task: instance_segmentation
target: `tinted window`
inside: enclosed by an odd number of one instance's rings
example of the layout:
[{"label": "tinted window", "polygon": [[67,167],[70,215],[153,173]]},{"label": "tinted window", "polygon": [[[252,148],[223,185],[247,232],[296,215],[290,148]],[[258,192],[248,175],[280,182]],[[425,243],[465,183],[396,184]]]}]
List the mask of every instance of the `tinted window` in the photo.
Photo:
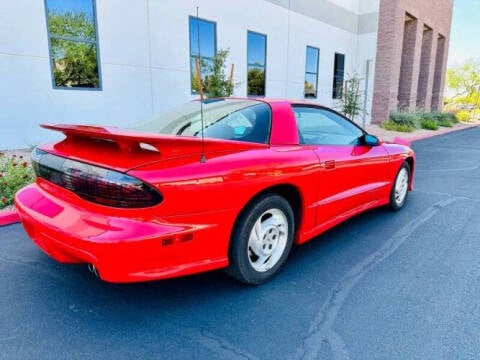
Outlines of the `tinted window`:
[{"label": "tinted window", "polygon": [[348,145],[357,144],[359,139],[363,134],[362,130],[343,117],[327,109],[304,106],[293,106],[298,128],[300,141],[301,144],[330,145]]},{"label": "tinted window", "polygon": [[304,94],[305,98],[317,98],[318,71],[319,49],[314,47],[307,46],[306,51],[306,62],[305,79]]},{"label": "tinted window", "polygon": [[345,55],[337,53],[335,53],[334,64],[333,90],[333,97],[334,99],[338,99],[342,98],[343,89],[344,75]]},{"label": "tinted window", "polygon": [[[269,139],[271,119],[271,111],[268,105],[259,101],[249,100],[222,99],[204,100],[203,109],[204,137],[260,143],[267,143]],[[199,102],[193,101],[178,107],[163,114],[133,125],[131,129],[170,135],[183,136],[193,136],[200,137],[202,133],[202,123]]]},{"label": "tinted window", "polygon": [[70,88],[100,88],[100,81],[98,55],[98,46],[95,15],[95,4],[93,0],[79,0],[75,1],[55,0],[45,0],[49,35],[50,55],[54,86]]},{"label": "tinted window", "polygon": [[255,96],[265,96],[265,82],[266,60],[266,35],[248,31],[247,38],[247,64],[247,94]]},{"label": "tinted window", "polygon": [[189,17],[190,50],[191,87],[192,93],[199,93],[199,87],[195,62],[197,58],[200,61],[202,82],[203,87],[205,87],[205,80],[212,72],[213,59],[216,53],[216,24],[210,21]]}]

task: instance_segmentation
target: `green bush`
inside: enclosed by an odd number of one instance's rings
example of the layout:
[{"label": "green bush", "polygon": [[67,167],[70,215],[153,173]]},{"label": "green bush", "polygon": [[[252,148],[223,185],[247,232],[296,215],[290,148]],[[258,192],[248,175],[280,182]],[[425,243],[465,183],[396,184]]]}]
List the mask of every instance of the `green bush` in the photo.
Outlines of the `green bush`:
[{"label": "green bush", "polygon": [[437,130],[439,126],[448,127],[452,127],[454,123],[458,123],[457,115],[449,112],[445,113],[439,112],[438,111],[426,112],[421,111],[409,112],[400,111],[398,112],[392,112],[388,120],[381,124],[382,127],[388,130],[407,132],[411,132],[418,128],[433,130]]},{"label": "green bush", "polygon": [[34,181],[34,173],[30,164],[21,156],[11,155],[10,157],[0,152],[0,209],[10,205],[13,205],[15,193],[21,188]]},{"label": "green bush", "polygon": [[422,114],[422,118],[425,120],[434,121],[440,126],[447,127],[452,127],[452,122],[450,121],[448,116],[446,116],[446,113],[437,112],[433,111],[435,112],[427,112]]},{"label": "green bush", "polygon": [[420,125],[422,129],[433,130],[438,130],[439,126],[438,122],[432,118],[431,118],[426,117],[421,120]]},{"label": "green bush", "polygon": [[395,122],[391,120],[387,120],[380,124],[381,127],[387,130],[403,132],[413,132],[415,129],[415,127],[404,124],[400,124]]},{"label": "green bush", "polygon": [[463,110],[459,112],[458,111],[457,116],[458,120],[463,122],[467,122],[471,120],[471,114],[470,112],[466,110]]},{"label": "green bush", "polygon": [[458,118],[457,117],[454,113],[450,112],[444,112],[446,113],[442,113],[445,118],[451,123],[454,124],[459,122]]},{"label": "green bush", "polygon": [[419,123],[419,118],[417,113],[411,112],[392,112],[390,115],[389,121],[391,121],[396,124],[399,125],[405,126],[410,128],[414,128],[418,127]]}]

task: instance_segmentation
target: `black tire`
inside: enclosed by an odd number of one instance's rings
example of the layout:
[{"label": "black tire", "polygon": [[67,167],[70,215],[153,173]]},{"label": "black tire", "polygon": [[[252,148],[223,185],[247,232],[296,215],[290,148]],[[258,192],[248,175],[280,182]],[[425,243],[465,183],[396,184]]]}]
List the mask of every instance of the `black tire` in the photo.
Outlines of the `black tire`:
[{"label": "black tire", "polygon": [[[229,275],[246,284],[253,285],[261,284],[272,278],[279,270],[286,260],[293,244],[294,232],[294,216],[290,204],[281,196],[273,194],[267,194],[255,200],[244,209],[237,220],[232,233],[229,250],[229,260],[230,264],[226,271]],[[254,233],[254,227],[259,221],[262,229],[268,229],[256,238],[263,238],[262,242],[250,241]],[[261,257],[256,255],[251,244],[257,245],[257,250],[262,252]],[[271,252],[270,258],[261,251]],[[278,226],[270,225],[266,222],[278,223]],[[272,241],[274,245],[272,251]],[[265,255],[265,261],[262,260]]]},{"label": "black tire", "polygon": [[[408,162],[404,161],[400,167],[392,184],[392,188],[390,194],[390,199],[389,206],[391,210],[397,211],[401,209],[404,205],[408,196],[408,191],[409,193],[408,187],[410,183],[410,167]],[[399,180],[399,176],[403,177],[404,171],[406,171],[407,179],[407,188],[404,196],[401,197],[401,199],[398,198],[396,193],[397,181]]]}]

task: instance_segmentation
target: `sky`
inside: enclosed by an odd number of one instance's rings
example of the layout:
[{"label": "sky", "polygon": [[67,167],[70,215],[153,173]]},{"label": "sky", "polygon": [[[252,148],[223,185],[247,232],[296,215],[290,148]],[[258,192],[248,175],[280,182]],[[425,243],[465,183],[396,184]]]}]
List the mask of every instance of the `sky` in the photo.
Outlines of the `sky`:
[{"label": "sky", "polygon": [[457,66],[472,58],[480,62],[480,0],[454,0],[454,5],[450,43],[448,59],[448,66],[449,68]]}]

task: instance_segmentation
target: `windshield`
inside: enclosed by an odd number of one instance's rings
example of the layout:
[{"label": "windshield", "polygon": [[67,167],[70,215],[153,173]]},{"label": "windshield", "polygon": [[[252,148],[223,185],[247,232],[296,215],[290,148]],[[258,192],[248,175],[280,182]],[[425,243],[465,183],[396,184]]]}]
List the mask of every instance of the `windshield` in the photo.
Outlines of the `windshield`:
[{"label": "windshield", "polygon": [[[260,143],[268,143],[271,121],[271,111],[269,105],[260,101],[245,99],[215,99],[211,100],[204,100],[203,107],[204,137]],[[135,124],[129,127],[131,129],[169,135],[202,137],[202,127],[199,101],[193,101],[177,107],[165,113]]]}]

